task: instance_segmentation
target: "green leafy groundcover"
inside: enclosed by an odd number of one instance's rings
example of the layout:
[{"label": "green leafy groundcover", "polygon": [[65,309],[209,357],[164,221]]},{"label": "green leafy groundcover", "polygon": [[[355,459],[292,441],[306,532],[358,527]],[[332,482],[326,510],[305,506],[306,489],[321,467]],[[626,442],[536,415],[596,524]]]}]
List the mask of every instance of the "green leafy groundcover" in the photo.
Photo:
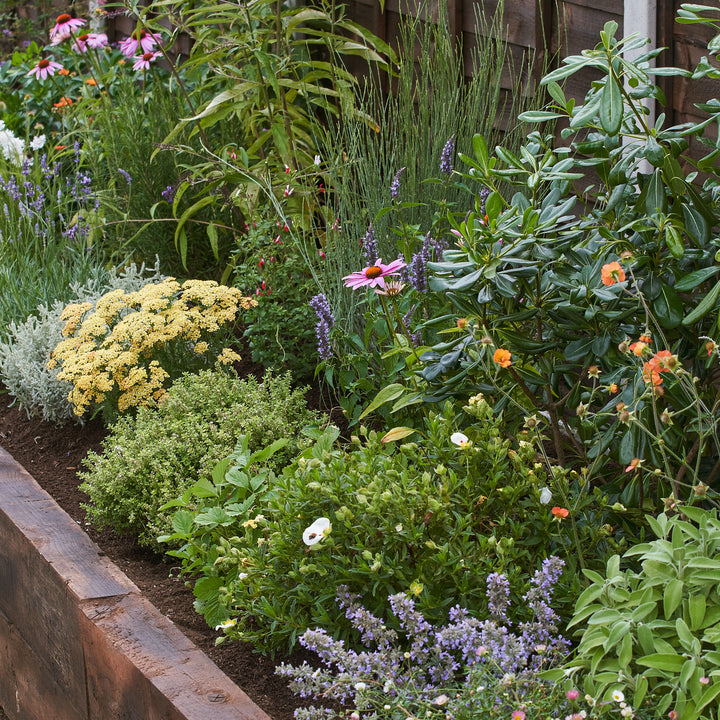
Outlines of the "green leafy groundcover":
[{"label": "green leafy groundcover", "polygon": [[160,509],[200,478],[209,478],[216,463],[231,452],[241,434],[246,435],[252,448],[261,448],[281,438],[290,438],[290,443],[274,457],[274,467],[279,468],[298,452],[297,441],[301,428],[318,420],[318,415],[308,409],[304,397],[307,388],[291,388],[291,376],[267,373],[261,382],[251,376],[244,380],[219,368],[185,375],[170,387],[166,400],[156,409],[140,409],[135,416],[122,416],[111,429],[100,453],[90,452],[84,463],[82,489],[91,497],[86,509],[93,522],[138,534],[141,544],[156,548],[156,538],[171,531],[169,513]]}]

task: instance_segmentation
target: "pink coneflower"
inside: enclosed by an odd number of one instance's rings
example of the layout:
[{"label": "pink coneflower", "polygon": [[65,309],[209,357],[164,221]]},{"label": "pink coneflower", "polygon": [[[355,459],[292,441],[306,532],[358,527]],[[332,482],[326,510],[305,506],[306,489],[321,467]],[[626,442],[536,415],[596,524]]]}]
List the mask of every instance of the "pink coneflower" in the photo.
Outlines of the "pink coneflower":
[{"label": "pink coneflower", "polygon": [[155,34],[146,31],[141,29],[129,36],[119,43],[119,47],[123,55],[127,57],[133,57],[139,48],[146,54],[152,51],[159,41],[159,37]]},{"label": "pink coneflower", "polygon": [[374,265],[368,267],[359,272],[355,272],[343,278],[345,286],[354,289],[365,286],[373,288],[378,286],[384,289],[385,285],[384,278],[389,275],[393,275],[397,274],[401,268],[405,267],[406,263],[399,259],[395,260],[388,265],[384,265],[381,258],[378,258]]},{"label": "pink coneflower", "polygon": [[62,69],[63,65],[45,58],[39,60],[36,66],[26,73],[26,75],[33,75],[33,73],[38,80],[43,80],[50,76],[54,75],[56,71]]},{"label": "pink coneflower", "polygon": [[108,39],[106,33],[84,33],[74,38],[73,47],[74,50],[81,53],[86,53],[88,46],[89,48],[98,49],[104,47],[108,44]]},{"label": "pink coneflower", "polygon": [[158,57],[162,54],[158,52],[147,52],[142,55],[135,58],[135,62],[133,66],[133,70],[139,70],[141,69],[146,70],[150,68],[150,63],[154,61]]},{"label": "pink coneflower", "polygon": [[57,17],[55,26],[50,30],[49,37],[52,45],[58,44],[73,34],[78,29],[84,25],[86,21],[81,19],[73,17],[65,12]]}]

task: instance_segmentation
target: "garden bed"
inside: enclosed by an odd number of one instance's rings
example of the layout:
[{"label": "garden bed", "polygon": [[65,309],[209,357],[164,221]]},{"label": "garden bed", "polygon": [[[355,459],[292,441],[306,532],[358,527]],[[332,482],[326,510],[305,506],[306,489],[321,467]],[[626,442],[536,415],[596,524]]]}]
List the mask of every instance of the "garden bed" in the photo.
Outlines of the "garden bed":
[{"label": "garden bed", "polygon": [[[236,643],[214,647],[216,635],[192,609],[192,592],[179,580],[170,576],[171,566],[138,547],[133,538],[120,536],[108,530],[98,530],[88,525],[80,505],[87,498],[77,488],[76,473],[88,449],[98,449],[105,432],[101,422],[94,421],[82,428],[75,426],[58,427],[35,419],[28,419],[24,412],[8,407],[9,397],[4,395],[0,408],[0,445],[54,497],[60,507],[52,508],[47,499],[42,502],[43,512],[53,513],[52,534],[45,528],[38,530],[34,544],[38,547],[55,532],[56,523],[62,524],[63,510],[72,518],[70,531],[82,526],[85,536],[101,547],[100,558],[95,551],[95,559],[101,563],[102,571],[120,583],[119,597],[132,598],[132,606],[156,615],[157,624],[163,629],[159,637],[174,637],[182,652],[190,652],[190,645],[180,634],[180,630],[256,703],[275,720],[290,719],[296,703],[283,681],[274,676],[275,661],[256,655],[250,646]],[[17,476],[15,482],[24,489],[31,487],[31,482],[6,454],[2,456],[4,467]],[[81,547],[87,557],[93,556],[92,545],[82,537],[73,541],[73,547]],[[42,598],[50,598],[49,589],[33,577],[32,589],[42,589],[36,594]],[[83,604],[84,619],[98,628],[103,624],[91,619]],[[11,502],[12,487],[2,494],[4,504]],[[248,703],[251,713],[264,718],[264,713]],[[67,569],[74,577],[79,570],[74,564]],[[113,569],[103,556],[113,562],[123,573]],[[225,703],[211,705],[213,713]],[[9,713],[14,710],[3,700]],[[211,664],[206,658],[197,662]],[[73,593],[61,593],[66,598]],[[38,497],[43,491],[37,488]]]}]

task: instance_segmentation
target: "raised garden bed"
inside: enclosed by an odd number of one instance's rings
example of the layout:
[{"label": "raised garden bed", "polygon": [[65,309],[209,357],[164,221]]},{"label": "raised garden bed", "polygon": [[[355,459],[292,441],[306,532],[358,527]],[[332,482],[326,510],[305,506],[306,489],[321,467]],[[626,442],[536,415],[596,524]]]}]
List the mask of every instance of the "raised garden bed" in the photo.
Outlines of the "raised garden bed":
[{"label": "raised garden bed", "polygon": [[[236,643],[214,647],[216,634],[192,609],[192,594],[181,580],[170,577],[171,567],[156,557],[139,549],[133,539],[88,526],[79,504],[86,498],[77,488],[76,471],[89,447],[97,448],[105,431],[99,423],[57,428],[9,407],[7,395],[0,404],[0,458],[0,530],[4,539],[0,557],[0,648],[7,660],[0,675],[0,704],[11,720],[18,718],[47,718],[48,707],[53,709],[53,718],[220,718],[251,717],[289,720],[297,703],[282,681],[273,674],[276,661],[255,654],[250,646]],[[82,689],[72,688],[57,667],[68,667]],[[94,693],[104,694],[114,709],[109,711],[92,698]],[[143,704],[160,701],[161,714],[152,714]],[[145,642],[150,642],[150,659],[140,660]],[[128,682],[133,691],[123,694],[116,687]],[[166,672],[181,672],[176,684]],[[106,648],[102,655],[92,655],[100,646]],[[109,661],[118,652],[125,660]],[[85,571],[86,562],[93,567],[88,577]],[[121,713],[119,709],[122,702],[131,704]]]},{"label": "raised garden bed", "polygon": [[7,452],[0,449],[0,533],[4,539],[0,551],[0,575],[3,579],[0,595],[0,645],[5,660],[0,678],[0,701],[10,717],[44,720],[51,708],[55,719],[109,718],[182,720],[237,719],[268,720],[268,716],[168,619],[143,597],[137,586],[120,571],[57,504]]}]

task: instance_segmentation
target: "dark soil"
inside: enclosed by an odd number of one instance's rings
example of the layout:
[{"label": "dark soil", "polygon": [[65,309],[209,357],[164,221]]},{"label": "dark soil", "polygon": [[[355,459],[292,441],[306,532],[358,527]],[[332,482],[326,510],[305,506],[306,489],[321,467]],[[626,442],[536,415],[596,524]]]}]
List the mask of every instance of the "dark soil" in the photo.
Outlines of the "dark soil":
[{"label": "dark soil", "polygon": [[[81,504],[89,498],[78,489],[79,481],[76,474],[88,450],[98,451],[107,430],[98,418],[83,426],[71,424],[60,427],[35,418],[29,419],[24,411],[9,406],[13,398],[7,394],[0,394],[0,445],[13,456],[84,530],[103,551],[140,589],[144,595],[218,665],[249,697],[275,720],[290,720],[296,707],[305,703],[292,695],[284,681],[274,675],[274,667],[282,661],[299,662],[309,658],[301,649],[288,658],[277,656],[273,659],[257,654],[251,645],[244,643],[228,643],[215,647],[217,635],[193,609],[193,592],[180,580],[170,575],[172,565],[164,562],[160,557],[138,547],[133,537],[120,535],[108,529],[98,529],[87,523]],[[315,389],[308,394],[310,406],[321,406],[319,390]],[[335,411],[331,416],[336,423],[338,419]]]}]

